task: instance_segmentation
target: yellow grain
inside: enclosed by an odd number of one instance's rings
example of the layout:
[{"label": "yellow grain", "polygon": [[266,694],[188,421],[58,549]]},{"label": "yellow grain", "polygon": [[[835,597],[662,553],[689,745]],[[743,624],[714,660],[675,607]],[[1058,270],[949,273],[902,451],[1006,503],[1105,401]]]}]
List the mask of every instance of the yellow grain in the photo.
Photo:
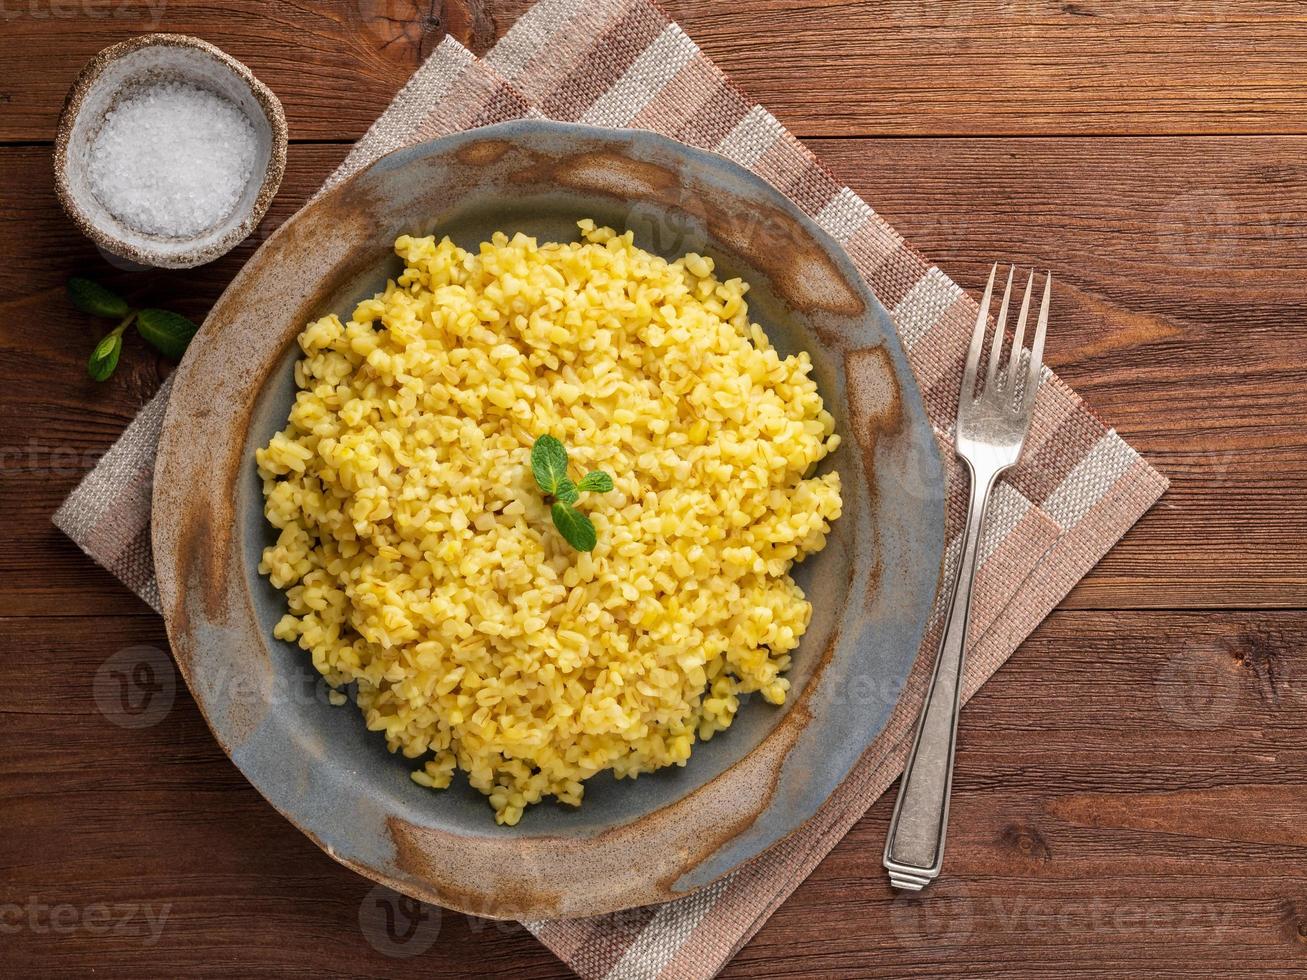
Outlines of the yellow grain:
[{"label": "yellow grain", "polygon": [[[815,465],[839,444],[803,353],[781,359],[748,316],[745,282],[717,279],[711,258],[692,253],[672,263],[634,247],[632,236],[582,221],[580,243],[546,243],[498,234],[471,253],[444,239],[400,237],[395,246],[405,271],[343,322],[333,314],[307,325],[299,338],[298,393],[285,428],[256,453],[268,519],[280,532],[259,566],[288,599],[274,635],[300,644],[331,685],[355,683],[366,724],[395,752],[424,760],[412,778],[425,787],[444,788],[461,769],[507,825],[546,795],[579,805],[585,780],[605,769],[625,778],[689,760],[694,742],[729,727],[745,693],[783,704],[790,685],[783,675],[810,619],[811,607],[788,574],[792,563],[821,548],[841,506],[838,472],[813,476]],[[581,497],[599,535],[593,554],[576,553],[557,533],[531,475],[530,447],[544,433],[559,437],[570,450],[575,477],[596,468],[614,476],[614,491]]]}]

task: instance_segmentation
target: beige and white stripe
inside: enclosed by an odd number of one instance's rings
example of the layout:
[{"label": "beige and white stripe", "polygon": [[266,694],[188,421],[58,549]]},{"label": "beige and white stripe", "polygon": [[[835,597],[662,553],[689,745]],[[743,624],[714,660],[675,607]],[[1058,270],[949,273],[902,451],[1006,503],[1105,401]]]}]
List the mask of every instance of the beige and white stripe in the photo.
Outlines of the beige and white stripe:
[{"label": "beige and white stripe", "polygon": [[678,25],[673,23],[668,25],[636,59],[617,81],[581,114],[578,121],[586,124],[616,128],[629,125],[635,115],[659,93],[691,60],[698,52],[698,48],[684,33]]}]

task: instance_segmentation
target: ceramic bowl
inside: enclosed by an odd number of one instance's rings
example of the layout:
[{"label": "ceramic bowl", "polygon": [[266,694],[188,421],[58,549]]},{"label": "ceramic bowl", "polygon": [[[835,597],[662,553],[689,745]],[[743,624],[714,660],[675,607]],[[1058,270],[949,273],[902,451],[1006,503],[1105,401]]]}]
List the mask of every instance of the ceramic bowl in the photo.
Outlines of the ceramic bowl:
[{"label": "ceramic bowl", "polygon": [[[734,163],[654,134],[527,120],[466,132],[392,153],[304,208],[265,243],[219,300],[177,372],[163,429],[154,485],[153,542],[162,607],[178,665],[222,747],[267,799],[337,860],[405,893],[479,915],[508,918],[573,917],[672,899],[715,881],[808,822],[880,735],[916,656],[938,585],[943,551],[944,476],[931,427],[891,321],[841,248],[779,191]],[[844,442],[823,464],[841,473],[844,509],[823,550],[795,568],[795,577],[813,603],[812,623],[793,656],[791,697],[781,708],[748,698],[730,729],[695,747],[688,764],[620,781],[606,773],[589,780],[579,809],[547,801],[530,808],[516,827],[497,827],[488,804],[460,775],[448,790],[428,791],[408,778],[415,763],[390,753],[353,706],[332,707],[305,651],[271,636],[286,599],[256,572],[261,551],[276,535],[266,522],[253,452],[287,422],[300,329],[328,312],[348,313],[401,268],[392,246],[398,234],[447,234],[469,249],[498,231],[531,233],[543,240],[576,240],[582,217],[635,232],[637,245],[672,259],[692,250],[713,257],[720,275],[745,278],[751,315],[782,354],[809,351],[816,381]]]},{"label": "ceramic bowl", "polygon": [[[190,268],[215,260],[249,236],[264,215],[282,179],[287,151],[287,126],[280,101],[247,67],[206,41],[184,35],[151,33],[103,49],[82,70],[69,93],[59,123],[54,152],[55,185],[64,211],[112,262],[124,267]],[[140,232],[118,219],[95,196],[88,181],[89,152],[107,113],[123,100],[146,86],[164,81],[184,81],[222,96],[246,114],[254,130],[257,147],[252,176],[232,212],[222,222],[194,237],[176,238]]]}]

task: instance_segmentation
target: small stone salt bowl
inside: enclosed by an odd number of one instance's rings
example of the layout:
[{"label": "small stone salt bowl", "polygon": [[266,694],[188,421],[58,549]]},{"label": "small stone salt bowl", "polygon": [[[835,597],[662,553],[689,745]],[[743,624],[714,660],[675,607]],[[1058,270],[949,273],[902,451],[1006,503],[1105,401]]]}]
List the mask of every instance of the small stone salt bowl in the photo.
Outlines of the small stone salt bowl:
[{"label": "small stone salt bowl", "polygon": [[[248,237],[264,215],[283,178],[287,148],[287,124],[278,98],[241,63],[208,42],[186,35],[150,33],[103,49],[81,72],[68,95],[58,128],[54,154],[55,188],[64,211],[112,263],[124,267],[191,268],[214,260]],[[237,108],[247,119],[254,133],[254,155],[249,177],[227,216],[194,235],[177,236],[141,231],[117,217],[93,192],[90,174],[92,148],[108,113],[151,86],[178,82],[219,96]]]}]

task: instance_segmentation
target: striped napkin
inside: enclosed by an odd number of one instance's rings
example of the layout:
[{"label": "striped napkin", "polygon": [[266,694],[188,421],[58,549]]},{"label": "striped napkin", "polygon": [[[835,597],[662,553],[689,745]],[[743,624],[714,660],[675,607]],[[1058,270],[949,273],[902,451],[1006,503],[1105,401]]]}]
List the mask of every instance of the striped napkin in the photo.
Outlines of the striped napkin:
[{"label": "striped napkin", "polygon": [[[540,0],[482,60],[447,38],[422,66],[327,182],[330,187],[392,149],[460,130],[525,116],[654,130],[727,156],[764,177],[797,203],[843,245],[894,320],[947,459],[963,358],[977,311],[975,301],[915,251],[859,197],[841,183],[763,107],[751,103],[651,0]],[[1168,483],[1052,373],[1045,371],[1022,462],[998,488],[981,547],[963,697],[970,697],[1068,591],[1163,493]],[[527,923],[534,933],[583,978],[692,978],[712,976],[742,946],[901,772],[939,635],[939,610],[889,724],[842,786],[804,828],[726,878],[682,900],[615,916]],[[57,513],[54,523],[155,608],[159,603],[150,548],[150,489],[155,451],[169,386],[167,382]],[[950,480],[947,561],[955,564],[965,507],[961,480]]]}]

